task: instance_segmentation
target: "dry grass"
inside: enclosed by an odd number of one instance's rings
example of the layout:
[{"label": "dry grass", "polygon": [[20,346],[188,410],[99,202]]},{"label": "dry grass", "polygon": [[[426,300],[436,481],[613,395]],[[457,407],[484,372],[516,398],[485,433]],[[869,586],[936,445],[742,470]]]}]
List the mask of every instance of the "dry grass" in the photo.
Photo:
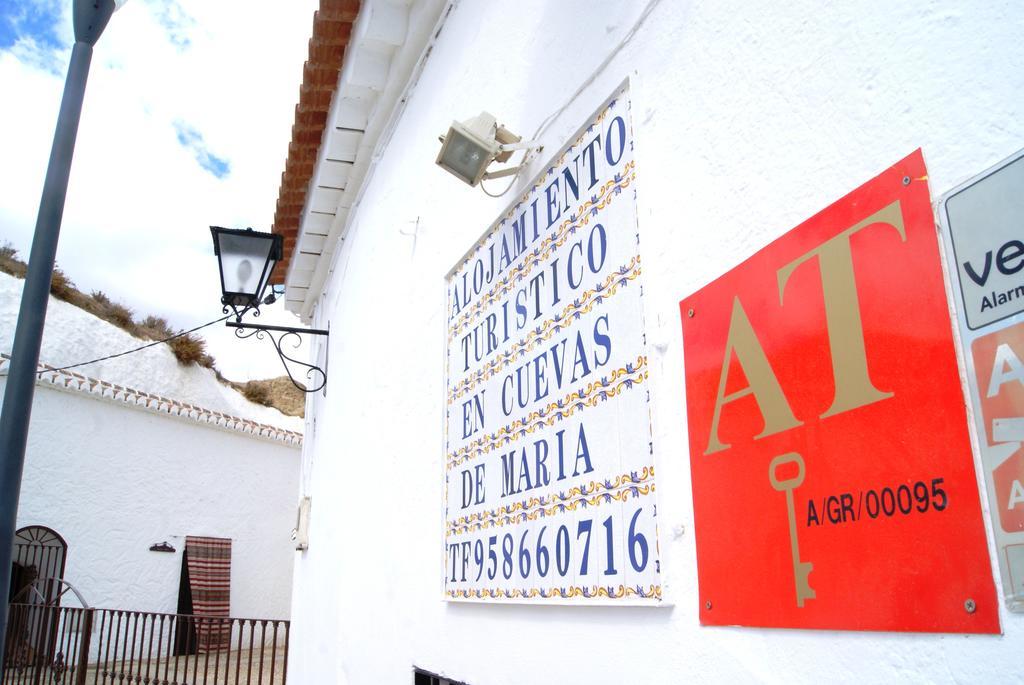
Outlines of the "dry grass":
[{"label": "dry grass", "polygon": [[127,307],[118,303],[110,302],[99,315],[102,318],[127,331],[137,335],[140,332],[134,321],[133,312]]},{"label": "dry grass", "polygon": [[56,297],[64,301],[70,301],[75,294],[80,294],[76,289],[74,284],[60,268],[61,267],[55,265],[52,274],[50,288],[50,292]]},{"label": "dry grass", "polygon": [[189,335],[182,336],[171,338],[167,343],[180,363],[186,366],[194,364],[204,365],[203,362],[209,360],[212,366],[212,359],[205,351],[205,342],[201,339],[195,336]]},{"label": "dry grass", "polygon": [[11,244],[8,242],[0,246],[0,270],[11,275],[21,279],[25,278],[26,265],[17,258],[17,252]]},{"label": "dry grass", "polygon": [[243,385],[242,394],[251,402],[265,406],[271,406],[271,398],[269,388],[265,385],[258,385],[250,382]]},{"label": "dry grass", "polygon": [[153,340],[160,340],[173,336],[174,332],[167,321],[163,317],[148,316],[138,324],[140,332],[146,337]]},{"label": "dry grass", "polygon": [[276,378],[263,380],[254,380],[243,383],[227,381],[230,385],[241,392],[246,398],[255,403],[275,408],[289,416],[303,417],[305,406],[305,393],[296,388],[287,376],[281,376]]}]

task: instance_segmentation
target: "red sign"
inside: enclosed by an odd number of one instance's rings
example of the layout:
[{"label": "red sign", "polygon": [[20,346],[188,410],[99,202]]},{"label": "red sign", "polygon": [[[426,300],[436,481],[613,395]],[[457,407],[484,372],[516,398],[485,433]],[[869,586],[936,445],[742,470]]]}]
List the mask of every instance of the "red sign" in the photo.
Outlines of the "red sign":
[{"label": "red sign", "polygon": [[997,607],[923,157],[918,151],[772,243],[728,273],[681,302],[701,616],[702,624],[833,629],[998,633]]},{"label": "red sign", "polygon": [[992,468],[996,507],[1001,527],[1006,532],[1024,532],[1024,430],[1024,322],[1003,329],[976,339],[971,346],[981,399],[981,412],[988,452],[997,455]]}]

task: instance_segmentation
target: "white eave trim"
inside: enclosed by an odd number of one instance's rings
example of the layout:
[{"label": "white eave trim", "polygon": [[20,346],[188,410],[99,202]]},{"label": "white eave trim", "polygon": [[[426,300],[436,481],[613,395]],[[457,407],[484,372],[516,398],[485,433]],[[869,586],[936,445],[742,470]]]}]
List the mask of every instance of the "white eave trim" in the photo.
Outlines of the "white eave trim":
[{"label": "white eave trim", "polygon": [[[40,363],[35,384],[41,387],[49,387],[65,392],[79,394],[154,413],[165,415],[224,430],[243,434],[249,437],[283,444],[292,447],[302,447],[303,435],[298,432],[209,409],[193,404],[105,381]],[[7,376],[10,360],[5,354],[0,360],[0,376]]]},{"label": "white eave trim", "polygon": [[308,323],[331,270],[334,256],[349,227],[350,219],[380,149],[387,141],[438,31],[438,25],[449,12],[454,0],[412,0],[411,4],[399,0],[364,0],[348,45],[299,223],[296,245],[289,264],[285,284],[285,306]]}]

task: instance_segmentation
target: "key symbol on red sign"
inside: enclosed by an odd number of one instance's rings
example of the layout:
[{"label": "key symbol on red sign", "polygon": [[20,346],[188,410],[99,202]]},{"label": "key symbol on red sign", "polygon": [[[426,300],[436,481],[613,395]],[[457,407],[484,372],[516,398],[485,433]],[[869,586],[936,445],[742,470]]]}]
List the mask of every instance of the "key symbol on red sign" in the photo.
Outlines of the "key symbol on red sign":
[{"label": "key symbol on red sign", "polygon": [[[775,457],[771,462],[769,468],[769,479],[773,488],[778,491],[785,491],[786,496],[791,547],[795,584],[797,607],[803,607],[805,599],[814,599],[816,595],[814,590],[809,586],[809,575],[813,568],[813,563],[800,561],[794,500],[792,491],[801,485],[804,479],[805,473],[804,461],[798,453],[788,453]],[[798,469],[797,475],[786,480],[778,480],[777,475],[779,468],[791,463],[796,464]]]}]

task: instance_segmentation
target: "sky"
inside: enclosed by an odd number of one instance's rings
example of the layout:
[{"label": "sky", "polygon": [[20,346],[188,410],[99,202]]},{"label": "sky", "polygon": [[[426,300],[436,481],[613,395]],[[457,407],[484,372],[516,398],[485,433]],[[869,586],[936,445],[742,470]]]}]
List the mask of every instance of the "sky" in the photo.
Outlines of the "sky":
[{"label": "sky", "polygon": [[[138,316],[163,316],[177,329],[191,328],[221,316],[219,276],[209,225],[269,231],[286,154],[317,0],[129,0],[113,17],[94,49],[57,252],[57,264],[83,292],[101,291],[132,309]],[[73,40],[70,0],[1,0],[0,15],[0,244],[9,243],[27,260]],[[281,376],[280,362],[268,341],[238,340],[220,324],[202,331],[219,369],[232,380]],[[260,322],[297,326],[302,324],[278,303]]]}]

